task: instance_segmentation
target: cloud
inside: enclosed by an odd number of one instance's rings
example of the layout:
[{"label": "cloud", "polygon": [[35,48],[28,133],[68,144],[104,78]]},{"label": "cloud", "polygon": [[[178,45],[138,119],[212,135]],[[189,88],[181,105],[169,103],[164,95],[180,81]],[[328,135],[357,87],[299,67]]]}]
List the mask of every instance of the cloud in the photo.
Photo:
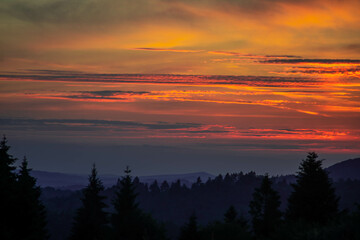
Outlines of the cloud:
[{"label": "cloud", "polygon": [[350,44],[343,46],[343,49],[347,50],[351,52],[355,52],[360,53],[360,44]]},{"label": "cloud", "polygon": [[313,1],[292,1],[276,0],[278,1],[262,0],[249,1],[243,0],[209,0],[191,1],[187,0],[183,1],[173,0],[152,0],[154,1],[140,0],[135,1],[127,0],[75,0],[35,0],[31,1],[21,0],[13,0],[11,1],[2,1],[0,8],[0,13],[21,20],[29,22],[47,24],[51,23],[76,25],[87,24],[99,25],[104,24],[125,23],[129,21],[139,21],[149,19],[176,19],[189,21],[192,17],[196,17],[196,13],[192,12],[189,7],[201,9],[207,8],[214,9],[228,10],[232,8],[245,13],[264,12],[278,8],[278,3],[285,3],[298,5],[311,3]]},{"label": "cloud", "polygon": [[211,75],[184,75],[162,74],[105,74],[83,73],[72,73],[60,71],[55,71],[49,70],[47,71],[41,70],[40,74],[35,74],[36,72],[19,72],[16,74],[0,74],[0,81],[4,80],[39,81],[52,82],[78,82],[85,83],[83,82],[96,83],[132,83],[163,84],[192,85],[240,85],[266,87],[287,87],[297,85],[300,87],[306,87],[306,85],[313,85],[321,81],[315,79],[295,77],[250,76]]},{"label": "cloud", "polygon": [[171,52],[188,53],[193,53],[204,52],[201,50],[194,50],[178,49],[173,49],[157,48],[134,48],[133,50],[150,51],[154,51]]},{"label": "cloud", "polygon": [[226,51],[210,51],[207,53],[214,54],[226,55],[237,56],[242,57],[250,59],[261,59],[266,58],[277,59],[300,58],[300,56],[292,55],[264,55],[248,54],[236,52]]},{"label": "cloud", "polygon": [[[24,69],[25,73],[26,72],[37,74],[55,75],[62,74],[82,74],[85,72],[77,71],[73,71],[61,70],[43,69]],[[15,73],[17,72],[13,72],[11,73]]]},{"label": "cloud", "polygon": [[2,118],[0,121],[2,128],[6,128],[6,132],[16,131],[37,133],[42,132],[47,132],[61,134],[66,132],[71,133],[84,134],[84,132],[90,132],[95,133],[100,136],[134,138],[138,137],[143,138],[192,138],[215,139],[238,139],[261,140],[267,140],[271,139],[278,140],[355,140],[359,139],[359,133],[354,131],[331,129],[293,129],[251,128],[244,129],[231,126],[221,125],[211,125],[195,123],[180,123],[158,122],[148,123],[133,121],[116,121],[104,120],[82,119],[28,119]]},{"label": "cloud", "polygon": [[[227,63],[216,64],[212,62],[208,52],[250,59],[265,58],[289,58],[314,56],[313,50],[320,46],[328,46],[331,42],[338,51],[338,45],[344,45],[344,39],[349,43],[358,43],[358,15],[347,11],[350,5],[352,9],[357,9],[352,0],[344,2],[320,0],[311,1],[257,0],[201,0],[197,1],[181,0],[141,0],[137,1],[123,0],[36,0],[32,1],[20,0],[0,2],[0,16],[2,37],[0,41],[3,63],[0,69],[7,70],[38,67],[62,69],[77,69],[81,71],[135,73],[226,74],[266,74],[267,72],[252,66],[239,66]],[[169,54],[173,52],[199,54]],[[310,29],[298,31],[298,27]],[[323,15],[330,17],[321,20]],[[337,29],[334,34],[333,29]]]},{"label": "cloud", "polygon": [[116,0],[78,0],[74,1],[70,0],[61,0],[47,1],[35,0],[30,2],[22,0],[10,1],[2,2],[0,10],[1,13],[24,21],[38,23],[74,24],[77,25],[85,23],[98,25],[106,23],[109,24],[116,22],[126,21],[149,17],[159,16],[165,9],[163,9],[157,0],[152,1],[140,0],[136,1],[124,0],[114,1]]},{"label": "cloud", "polygon": [[284,74],[296,74],[313,76],[324,75],[331,77],[331,76],[338,77],[351,77],[360,78],[360,66],[356,66],[358,67],[293,67],[289,68],[284,71],[277,73]]},{"label": "cloud", "polygon": [[147,94],[150,92],[142,91],[119,91],[106,90],[102,91],[82,91],[78,93],[85,94],[90,94],[96,97],[106,97],[120,95],[124,94],[135,95],[139,94],[139,95],[143,94]]},{"label": "cloud", "polygon": [[269,59],[267,60],[258,61],[261,63],[278,64],[360,64],[360,60],[358,59]]},{"label": "cloud", "polygon": [[99,128],[107,129],[108,127],[112,127],[117,128],[124,131],[133,129],[137,128],[141,128],[151,130],[175,130],[191,128],[198,128],[202,126],[202,124],[194,123],[170,123],[164,122],[146,123],[131,121],[121,121],[99,120],[77,119],[24,119],[6,118],[2,118],[0,121],[1,125],[3,126],[19,128],[25,128],[29,130],[58,130],[87,131],[92,131],[99,130]]},{"label": "cloud", "polygon": [[45,97],[52,98],[59,98],[68,99],[83,100],[87,101],[92,100],[98,100],[103,101],[101,100],[120,101],[132,101],[132,98],[136,95],[142,95],[149,94],[149,92],[143,91],[121,91],[105,90],[103,91],[80,91],[76,93],[78,94],[65,94],[49,95],[47,96],[43,95],[42,97],[47,98]]}]

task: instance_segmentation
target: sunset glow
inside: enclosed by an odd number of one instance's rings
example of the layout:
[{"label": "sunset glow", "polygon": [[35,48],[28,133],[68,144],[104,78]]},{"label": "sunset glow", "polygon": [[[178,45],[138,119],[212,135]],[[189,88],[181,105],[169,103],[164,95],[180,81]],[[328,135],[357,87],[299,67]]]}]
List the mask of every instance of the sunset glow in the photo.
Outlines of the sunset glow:
[{"label": "sunset glow", "polygon": [[302,1],[263,0],[251,1],[214,0],[210,1],[169,1],[165,0],[145,1],[108,0],[102,1],[38,0],[32,1],[14,0],[0,2],[0,86],[1,132],[18,141],[33,139],[48,142],[103,144],[142,146],[166,146],[203,152],[220,151],[226,159],[227,154],[236,154],[241,162],[241,154],[262,153],[262,157],[276,158],[283,153],[304,153],[311,151],[337,156],[333,161],[360,154],[360,28],[360,1],[330,1],[326,0]]}]

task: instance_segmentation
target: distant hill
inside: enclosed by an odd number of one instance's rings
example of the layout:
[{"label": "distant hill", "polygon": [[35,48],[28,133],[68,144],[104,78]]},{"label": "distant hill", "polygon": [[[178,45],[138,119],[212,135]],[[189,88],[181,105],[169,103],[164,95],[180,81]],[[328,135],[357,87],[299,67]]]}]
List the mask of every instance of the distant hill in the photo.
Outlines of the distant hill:
[{"label": "distant hill", "polygon": [[[325,168],[329,175],[333,180],[334,181],[339,181],[337,180],[342,179],[346,180],[349,179],[360,180],[360,158],[354,158],[356,159],[351,159],[340,162],[333,165],[327,168]],[[284,181],[288,183],[295,183],[296,181],[296,175],[292,174],[287,175],[277,176],[275,181],[279,182]]]},{"label": "distant hill", "polygon": [[[54,172],[38,171],[34,170],[31,172],[33,177],[37,178],[37,183],[42,187],[51,187],[64,189],[75,190],[81,189],[87,185],[88,181],[88,175],[83,175],[60,173]],[[150,184],[156,180],[160,183],[166,180],[170,183],[180,180],[182,184],[189,186],[196,181],[199,176],[205,182],[208,178],[212,178],[215,176],[205,172],[197,172],[195,173],[182,174],[166,175],[140,176],[139,178],[141,182]],[[121,176],[111,175],[99,175],[100,178],[105,186],[106,187],[110,187],[116,184],[117,180]]]},{"label": "distant hill", "polygon": [[31,171],[31,175],[37,179],[37,184],[42,187],[47,187],[62,188],[66,189],[77,190],[83,188],[87,183],[87,176],[85,175],[67,174],[63,173],[51,172],[32,170],[34,171]]},{"label": "distant hill", "polygon": [[330,177],[335,181],[341,179],[355,179],[360,180],[360,158],[355,158],[357,159],[351,159],[335,164],[331,166],[326,169],[329,173]]},{"label": "distant hill", "polygon": [[[33,170],[32,174],[37,180],[38,184],[42,187],[48,187],[46,186],[57,188],[73,190],[77,190],[86,186],[88,181],[88,175],[67,174],[63,173],[40,171]],[[331,178],[335,181],[341,179],[355,179],[360,180],[360,158],[356,158],[343,161],[326,168]],[[196,173],[164,175],[144,176],[139,177],[141,182],[150,184],[156,180],[157,180],[159,184],[166,180],[170,183],[180,180],[182,184],[189,186],[196,181],[199,176],[203,182],[210,178],[214,178],[214,175],[204,172],[194,172]],[[105,187],[110,187],[116,184],[117,180],[121,176],[111,175],[99,175]],[[277,176],[277,181],[285,180],[286,182],[291,183],[295,182],[295,175]]]}]

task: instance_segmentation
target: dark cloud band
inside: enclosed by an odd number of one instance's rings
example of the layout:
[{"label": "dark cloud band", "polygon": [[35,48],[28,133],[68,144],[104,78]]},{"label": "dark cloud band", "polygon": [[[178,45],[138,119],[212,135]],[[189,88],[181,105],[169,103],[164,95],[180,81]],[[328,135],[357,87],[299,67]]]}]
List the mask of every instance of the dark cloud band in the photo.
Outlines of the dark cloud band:
[{"label": "dark cloud band", "polygon": [[266,60],[258,61],[261,63],[280,64],[305,64],[309,63],[318,64],[360,64],[360,60],[358,59],[270,59]]},{"label": "dark cloud band", "polygon": [[65,130],[63,129],[80,131],[83,130],[90,130],[96,128],[106,127],[127,128],[143,128],[151,130],[171,130],[193,128],[198,128],[202,126],[202,124],[194,123],[170,123],[164,122],[146,123],[131,121],[118,121],[100,120],[78,119],[12,119],[9,118],[5,119],[0,119],[0,125],[4,127],[28,128],[33,130],[35,128],[39,130]]},{"label": "dark cloud band", "polygon": [[[160,74],[103,74],[81,73],[73,73],[58,71],[46,70],[40,70],[40,72],[33,71],[29,72],[28,71],[9,74],[0,74],[0,80],[11,80],[34,81],[45,81],[50,82],[54,81],[69,82],[78,82],[85,83],[83,82],[100,83],[135,83],[158,84],[174,84],[197,85],[242,85],[268,87],[283,87],[287,84],[305,84],[303,83],[312,84],[321,81],[309,78],[291,77],[259,76],[242,76],[220,75],[182,75]],[[98,95],[113,94],[110,92],[104,92],[102,93],[97,93]],[[43,73],[47,71],[47,75]],[[136,95],[140,93],[132,93]]]}]

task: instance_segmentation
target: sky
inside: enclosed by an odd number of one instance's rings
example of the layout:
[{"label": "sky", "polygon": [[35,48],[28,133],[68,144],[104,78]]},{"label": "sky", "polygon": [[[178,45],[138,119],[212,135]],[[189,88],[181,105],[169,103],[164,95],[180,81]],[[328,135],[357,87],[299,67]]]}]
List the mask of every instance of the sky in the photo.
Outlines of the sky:
[{"label": "sky", "polygon": [[77,173],[88,173],[92,163],[96,162],[100,173],[120,174],[127,164],[138,175],[169,174],[205,171],[213,174],[254,170],[259,173],[284,174],[296,172],[299,164],[309,151],[316,151],[324,160],[324,167],[360,155],[360,4],[358,0],[315,0],[150,0],[0,0],[0,133],[6,135],[12,148],[11,153],[19,158],[26,155],[32,167],[37,170]]}]

